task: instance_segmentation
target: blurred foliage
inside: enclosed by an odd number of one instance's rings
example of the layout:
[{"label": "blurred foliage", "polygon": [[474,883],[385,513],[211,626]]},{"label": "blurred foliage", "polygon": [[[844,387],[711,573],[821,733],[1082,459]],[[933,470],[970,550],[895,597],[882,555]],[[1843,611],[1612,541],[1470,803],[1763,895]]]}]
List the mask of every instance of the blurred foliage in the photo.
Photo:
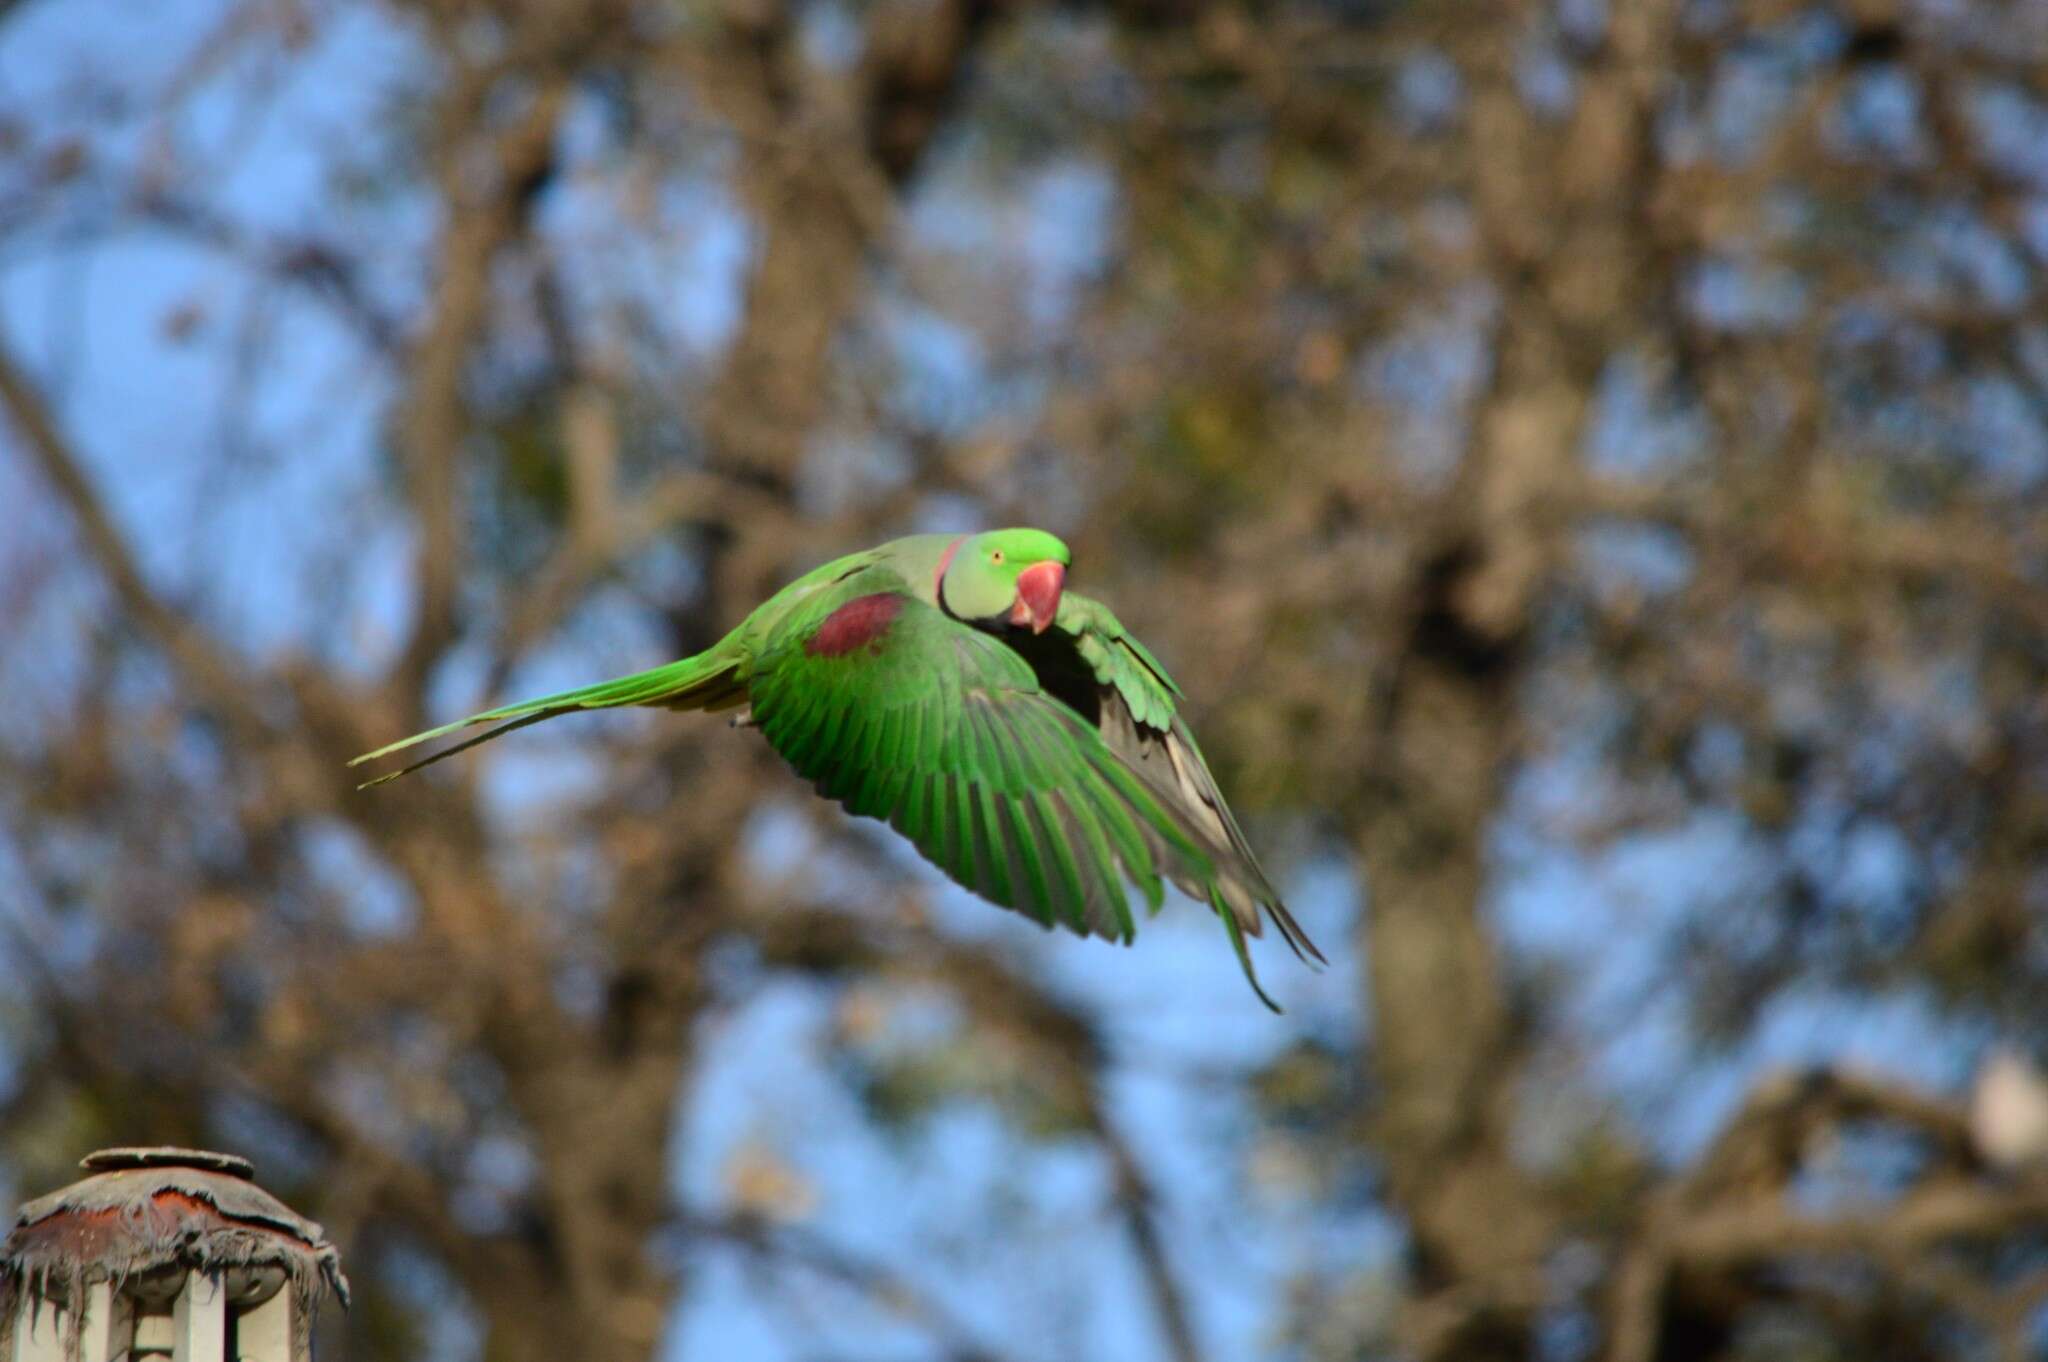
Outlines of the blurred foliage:
[{"label": "blurred foliage", "polygon": [[[86,0],[41,0],[0,12],[0,238],[0,496],[35,509],[0,539],[0,908],[8,928],[4,1153],[18,1191],[54,1186],[89,1146],[138,1140],[236,1145],[343,1242],[362,1302],[338,1338],[351,1357],[645,1358],[658,1349],[866,1357],[1090,1355],[1670,1359],[2041,1357],[2048,1284],[2048,1149],[2025,1156],[2034,1067],[1989,1100],[1978,1061],[2048,1046],[2048,26],[2038,5],[1982,0],[1119,3],[176,0],[141,18]],[[1222,782],[1336,965],[1317,979],[1260,956],[1290,1015],[1263,1017],[1184,904],[1125,954],[988,927],[885,838],[808,803],[752,735],[659,715],[543,732],[364,799],[343,761],[483,694],[572,683],[703,646],[791,573],[906,530],[1022,520],[1065,534],[1084,579],[1175,669]]]}]

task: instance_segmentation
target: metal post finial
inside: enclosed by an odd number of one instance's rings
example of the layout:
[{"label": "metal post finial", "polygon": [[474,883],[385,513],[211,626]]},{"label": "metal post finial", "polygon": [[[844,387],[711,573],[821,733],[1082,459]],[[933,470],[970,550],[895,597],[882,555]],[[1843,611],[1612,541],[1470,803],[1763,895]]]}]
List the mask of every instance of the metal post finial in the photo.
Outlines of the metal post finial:
[{"label": "metal post finial", "polygon": [[125,1353],[137,1362],[308,1362],[312,1314],[322,1295],[331,1289],[346,1306],[348,1294],[338,1255],[318,1224],[296,1214],[254,1182],[253,1164],[237,1155],[166,1147],[130,1147],[97,1151],[80,1162],[92,1176],[24,1205],[0,1252],[0,1356],[6,1362],[106,1362]]}]

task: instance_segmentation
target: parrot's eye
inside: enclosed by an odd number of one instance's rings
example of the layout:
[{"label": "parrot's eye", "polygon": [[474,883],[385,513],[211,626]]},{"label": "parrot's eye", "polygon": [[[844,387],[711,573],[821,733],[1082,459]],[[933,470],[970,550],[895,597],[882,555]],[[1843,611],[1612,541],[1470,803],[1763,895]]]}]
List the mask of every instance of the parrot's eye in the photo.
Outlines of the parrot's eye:
[{"label": "parrot's eye", "polygon": [[999,563],[1003,561],[1003,552],[999,549],[992,551],[991,558],[991,562]]}]

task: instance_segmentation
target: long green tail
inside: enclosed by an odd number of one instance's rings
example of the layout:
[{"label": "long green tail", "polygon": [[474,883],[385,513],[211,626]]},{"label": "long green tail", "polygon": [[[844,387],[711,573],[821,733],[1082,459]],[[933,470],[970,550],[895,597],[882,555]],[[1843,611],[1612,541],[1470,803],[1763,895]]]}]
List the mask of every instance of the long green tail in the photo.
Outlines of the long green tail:
[{"label": "long green tail", "polygon": [[409,774],[514,730],[567,712],[649,704],[682,710],[725,708],[745,698],[745,687],[737,675],[738,658],[723,643],[703,653],[631,675],[487,710],[407,737],[351,759],[351,768],[472,726],[491,723],[498,726],[402,768],[358,785],[365,790]]}]

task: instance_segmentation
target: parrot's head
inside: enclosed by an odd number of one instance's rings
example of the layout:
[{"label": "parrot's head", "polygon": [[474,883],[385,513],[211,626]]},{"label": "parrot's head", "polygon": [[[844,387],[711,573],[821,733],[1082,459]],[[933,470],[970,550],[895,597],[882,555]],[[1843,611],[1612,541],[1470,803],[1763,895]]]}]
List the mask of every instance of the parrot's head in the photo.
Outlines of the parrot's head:
[{"label": "parrot's head", "polygon": [[986,623],[1001,621],[1042,632],[1052,624],[1057,612],[1070,553],[1064,542],[1046,532],[1026,527],[988,531],[973,535],[955,545],[941,577],[939,594],[946,609],[961,619]]}]

